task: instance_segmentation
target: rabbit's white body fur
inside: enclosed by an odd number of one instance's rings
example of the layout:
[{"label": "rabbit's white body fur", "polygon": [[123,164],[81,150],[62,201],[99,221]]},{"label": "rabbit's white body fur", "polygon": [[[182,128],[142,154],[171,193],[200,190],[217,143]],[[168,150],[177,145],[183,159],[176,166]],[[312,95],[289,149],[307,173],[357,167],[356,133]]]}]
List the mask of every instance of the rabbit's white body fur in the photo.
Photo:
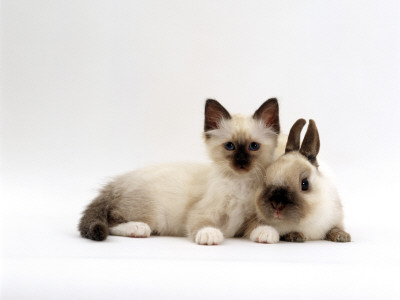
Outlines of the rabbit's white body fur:
[{"label": "rabbit's white body fur", "polygon": [[256,203],[258,219],[258,225],[249,236],[253,241],[271,243],[277,242],[279,235],[283,240],[292,241],[317,240],[326,239],[338,242],[350,242],[350,235],[343,231],[343,211],[341,202],[331,170],[326,164],[316,159],[319,149],[319,137],[315,123],[311,120],[301,148],[299,144],[301,128],[304,126],[305,120],[301,119],[294,124],[288,137],[283,135],[279,136],[277,150],[275,154],[276,160],[267,168],[264,181],[265,185],[258,193],[256,197]]},{"label": "rabbit's white body fur", "polygon": [[[312,192],[304,196],[304,200],[309,204],[309,213],[297,223],[291,222],[271,222],[274,228],[282,235],[292,232],[301,232],[307,240],[317,240],[324,239],[327,233],[331,228],[336,227],[343,229],[343,211],[339,195],[330,169],[327,164],[320,161],[318,169],[314,168],[309,179],[313,186]],[[287,164],[290,165],[297,161],[304,161],[305,164],[309,162],[299,153],[290,153],[280,159],[288,160]],[[284,178],[284,172],[290,172],[290,166],[289,168],[281,170],[277,172],[276,181],[272,180],[268,183],[275,184],[282,184],[282,178]],[[293,159],[293,163],[289,162]]]}]

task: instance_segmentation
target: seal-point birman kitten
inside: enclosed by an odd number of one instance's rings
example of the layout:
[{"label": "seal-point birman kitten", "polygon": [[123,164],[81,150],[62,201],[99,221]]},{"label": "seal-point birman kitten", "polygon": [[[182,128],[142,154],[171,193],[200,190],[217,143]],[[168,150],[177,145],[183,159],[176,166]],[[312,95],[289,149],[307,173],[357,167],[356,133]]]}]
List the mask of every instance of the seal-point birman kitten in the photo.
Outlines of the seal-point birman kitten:
[{"label": "seal-point birman kitten", "polygon": [[198,244],[207,245],[221,244],[224,237],[232,237],[242,232],[248,216],[255,212],[254,200],[256,188],[262,185],[265,169],[272,162],[279,132],[279,107],[276,99],[268,99],[252,116],[232,115],[218,102],[210,99],[206,101],[205,110],[204,139],[212,164],[190,164],[184,163],[153,166],[137,170],[118,177],[106,185],[84,212],[79,225],[79,229],[83,237],[99,241],[106,239],[108,234],[132,237],[149,237],[151,233],[159,235],[178,236],[188,236]]}]

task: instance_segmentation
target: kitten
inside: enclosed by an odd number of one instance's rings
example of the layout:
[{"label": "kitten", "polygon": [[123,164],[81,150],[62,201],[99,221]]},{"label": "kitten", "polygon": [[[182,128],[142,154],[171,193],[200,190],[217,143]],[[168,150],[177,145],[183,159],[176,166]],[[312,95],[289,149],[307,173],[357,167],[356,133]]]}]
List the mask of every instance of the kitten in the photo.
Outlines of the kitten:
[{"label": "kitten", "polygon": [[172,236],[187,236],[198,244],[207,245],[220,244],[224,238],[242,234],[248,217],[255,212],[253,200],[256,189],[263,183],[264,171],[272,162],[279,132],[279,107],[276,99],[270,99],[263,103],[253,116],[231,115],[217,100],[206,100],[205,111],[204,136],[207,149],[212,162],[211,164],[190,164],[186,163],[161,165],[143,168],[118,177],[106,185],[83,213],[79,226],[79,231],[83,237],[99,241],[106,239],[107,234],[132,237],[149,237],[150,234]]}]

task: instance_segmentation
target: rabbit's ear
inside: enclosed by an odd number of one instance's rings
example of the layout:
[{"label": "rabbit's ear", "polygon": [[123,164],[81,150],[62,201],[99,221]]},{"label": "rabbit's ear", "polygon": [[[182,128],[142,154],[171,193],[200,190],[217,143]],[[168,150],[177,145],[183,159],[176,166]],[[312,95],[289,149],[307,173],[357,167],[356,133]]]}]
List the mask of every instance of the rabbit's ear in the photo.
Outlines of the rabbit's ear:
[{"label": "rabbit's ear", "polygon": [[300,153],[306,157],[311,163],[317,166],[318,166],[316,158],[320,148],[320,141],[318,131],[315,123],[314,120],[310,119],[309,122],[308,128],[304,138],[300,149]]},{"label": "rabbit's ear", "polygon": [[291,129],[289,133],[289,134],[285,150],[285,154],[286,153],[293,151],[298,151],[300,147],[300,134],[306,122],[304,119],[298,119],[294,124]]}]

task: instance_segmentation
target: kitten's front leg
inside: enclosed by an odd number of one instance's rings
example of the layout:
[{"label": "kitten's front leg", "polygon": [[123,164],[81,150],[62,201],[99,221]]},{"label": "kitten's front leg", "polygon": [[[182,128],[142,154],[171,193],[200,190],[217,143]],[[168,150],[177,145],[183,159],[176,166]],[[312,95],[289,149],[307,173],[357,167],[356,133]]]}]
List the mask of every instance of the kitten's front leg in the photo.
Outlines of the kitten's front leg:
[{"label": "kitten's front leg", "polygon": [[203,219],[204,220],[198,220],[196,221],[192,220],[188,222],[188,233],[189,237],[195,242],[200,245],[217,245],[221,244],[224,238],[222,232],[216,226],[212,221]]},{"label": "kitten's front leg", "polygon": [[280,242],[279,241],[279,234],[277,230],[273,227],[268,225],[260,225],[253,230],[250,235],[250,239],[255,242],[262,243],[266,243],[271,244]]},{"label": "kitten's front leg", "polygon": [[274,227],[267,225],[257,218],[254,214],[251,218],[247,219],[243,225],[246,228],[244,232],[244,236],[250,238],[253,242],[273,244],[279,242],[279,233]]},{"label": "kitten's front leg", "polygon": [[223,240],[224,239],[223,234],[218,228],[212,227],[204,227],[197,232],[195,238],[195,242],[200,245],[219,245]]}]

